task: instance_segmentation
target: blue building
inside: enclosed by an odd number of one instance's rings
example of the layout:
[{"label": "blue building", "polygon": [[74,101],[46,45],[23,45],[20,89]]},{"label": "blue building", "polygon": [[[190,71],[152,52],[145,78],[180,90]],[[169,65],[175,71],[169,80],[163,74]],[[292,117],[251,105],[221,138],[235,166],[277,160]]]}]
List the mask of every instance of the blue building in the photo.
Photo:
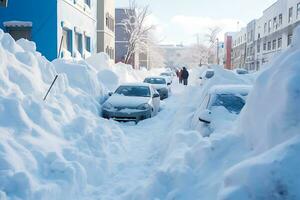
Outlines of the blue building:
[{"label": "blue building", "polygon": [[[84,58],[97,52],[97,0],[15,0],[11,0],[7,9],[0,7],[0,28],[9,33],[16,39],[22,38],[26,38],[35,42],[37,47],[37,50],[50,60],[52,60],[58,57],[73,57]],[[61,54],[58,56],[60,47],[61,46]]]}]

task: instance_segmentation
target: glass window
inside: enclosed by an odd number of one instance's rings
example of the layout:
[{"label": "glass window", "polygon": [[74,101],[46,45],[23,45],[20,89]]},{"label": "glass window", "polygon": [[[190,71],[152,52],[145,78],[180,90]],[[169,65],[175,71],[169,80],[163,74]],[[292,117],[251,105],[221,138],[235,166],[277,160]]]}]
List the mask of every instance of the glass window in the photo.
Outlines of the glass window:
[{"label": "glass window", "polygon": [[281,48],[282,46],[282,38],[279,38],[278,41],[278,48]]},{"label": "glass window", "polygon": [[257,46],[257,53],[260,53],[260,43],[258,43]]},{"label": "glass window", "polygon": [[276,40],[273,40],[272,45],[272,49],[275,50],[276,48]]},{"label": "glass window", "polygon": [[273,22],[273,28],[276,29],[278,28],[277,23],[277,17],[274,17]]},{"label": "glass window", "polygon": [[264,33],[268,32],[267,31],[267,23],[265,23],[264,26]]},{"label": "glass window", "polygon": [[288,22],[290,23],[292,21],[293,17],[293,7],[289,8],[289,15]]},{"label": "glass window", "polygon": [[292,42],[292,36],[294,35],[291,34],[289,35],[288,36],[288,47]]},{"label": "glass window", "polygon": [[90,8],[91,6],[91,0],[85,0],[85,4],[89,6]]},{"label": "glass window", "polygon": [[82,45],[83,47],[82,42],[82,34],[78,33],[75,33],[75,48],[81,55],[83,51]]},{"label": "glass window", "polygon": [[63,35],[63,40],[62,47],[70,52],[72,52],[72,31],[67,29],[63,29],[62,33]]},{"label": "glass window", "polygon": [[282,25],[282,14],[279,14],[279,26]]},{"label": "glass window", "polygon": [[129,96],[148,97],[152,96],[151,95],[149,87],[143,86],[120,86],[116,91],[115,93],[120,95]]},{"label": "glass window", "polygon": [[268,42],[268,50],[271,50],[271,42]]},{"label": "glass window", "polygon": [[166,84],[166,80],[162,78],[147,78],[143,81],[146,83],[153,84]]},{"label": "glass window", "polygon": [[89,36],[85,36],[85,50],[89,52],[91,52],[91,38]]},{"label": "glass window", "polygon": [[271,32],[272,25],[272,21],[270,20],[269,19],[268,28],[268,32]]},{"label": "glass window", "polygon": [[221,106],[225,108],[231,113],[239,114],[243,107],[244,107],[245,103],[245,102],[244,98],[238,95],[232,94],[218,94],[215,99],[211,106],[212,107],[219,107]]},{"label": "glass window", "polygon": [[297,6],[297,20],[299,18],[300,12],[300,3],[298,3]]},{"label": "glass window", "polygon": [[263,50],[266,51],[266,43],[264,43],[263,46]]}]

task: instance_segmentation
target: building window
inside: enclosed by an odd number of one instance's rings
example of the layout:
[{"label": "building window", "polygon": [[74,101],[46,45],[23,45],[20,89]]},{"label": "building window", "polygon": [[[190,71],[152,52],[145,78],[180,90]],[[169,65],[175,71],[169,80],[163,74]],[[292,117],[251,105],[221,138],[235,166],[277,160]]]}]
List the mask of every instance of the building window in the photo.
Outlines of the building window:
[{"label": "building window", "polygon": [[276,40],[273,40],[272,45],[272,49],[275,50],[276,48]]},{"label": "building window", "polygon": [[263,46],[263,50],[266,51],[266,43],[264,43]]},{"label": "building window", "polygon": [[91,38],[89,36],[85,36],[85,50],[89,52],[91,52]]},{"label": "building window", "polygon": [[63,29],[62,34],[63,32],[63,40],[62,47],[70,52],[72,52],[72,31],[67,29]]},{"label": "building window", "polygon": [[115,30],[115,22],[113,17],[109,15],[111,14],[107,13],[106,14],[106,27],[110,29],[110,30],[114,32]]},{"label": "building window", "polygon": [[289,13],[288,22],[290,23],[292,21],[293,17],[293,7],[289,8]]},{"label": "building window", "polygon": [[265,23],[264,26],[264,33],[268,32],[267,31],[267,23]]},{"label": "building window", "polygon": [[273,21],[269,20],[268,25],[268,31],[270,34],[272,26],[272,22]]},{"label": "building window", "polygon": [[279,14],[279,26],[283,25],[282,24],[282,18],[283,18],[282,14]]},{"label": "building window", "polygon": [[91,0],[85,0],[85,4],[89,6],[90,8],[91,6]]},{"label": "building window", "polygon": [[29,40],[33,39],[32,38],[32,27],[18,26],[6,26],[5,28],[7,33],[9,33],[16,41],[22,38]]},{"label": "building window", "polygon": [[272,50],[271,49],[271,42],[268,42],[268,51]]},{"label": "building window", "polygon": [[78,33],[75,33],[75,48],[82,56],[83,51],[82,44],[83,40],[82,42],[82,34]]},{"label": "building window", "polygon": [[300,3],[298,3],[297,6],[297,20],[299,18],[300,12]]},{"label": "building window", "polygon": [[292,36],[294,35],[290,34],[288,36],[288,47],[292,42]]},{"label": "building window", "polygon": [[278,28],[277,21],[277,17],[274,17],[273,22],[273,28],[276,29]]},{"label": "building window", "polygon": [[278,48],[281,48],[282,46],[282,38],[279,38],[278,41]]},{"label": "building window", "polygon": [[260,53],[260,43],[258,43],[257,46],[257,53]]}]

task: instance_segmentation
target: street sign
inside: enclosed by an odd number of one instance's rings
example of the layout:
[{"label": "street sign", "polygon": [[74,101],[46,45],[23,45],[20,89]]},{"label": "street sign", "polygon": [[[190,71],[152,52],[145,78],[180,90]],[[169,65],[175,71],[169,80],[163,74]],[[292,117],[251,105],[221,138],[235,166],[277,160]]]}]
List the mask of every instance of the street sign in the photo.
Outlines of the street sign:
[{"label": "street sign", "polygon": [[0,0],[0,7],[7,7],[8,5],[8,0]]}]

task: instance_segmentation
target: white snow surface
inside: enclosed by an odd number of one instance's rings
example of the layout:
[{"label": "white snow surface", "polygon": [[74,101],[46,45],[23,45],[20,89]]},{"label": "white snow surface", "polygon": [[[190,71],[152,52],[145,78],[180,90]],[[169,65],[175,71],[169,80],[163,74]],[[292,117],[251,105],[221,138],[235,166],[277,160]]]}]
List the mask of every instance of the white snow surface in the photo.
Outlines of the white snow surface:
[{"label": "white snow surface", "polygon": [[[208,67],[190,69],[190,85],[186,87],[177,83],[177,79],[173,81],[172,96],[164,101],[160,112],[156,117],[143,121],[136,125],[129,123],[120,123],[102,119],[99,115],[101,105],[107,97],[107,93],[116,89],[119,84],[139,82],[147,76],[159,75],[162,69],[146,70],[135,70],[121,63],[112,66],[105,54],[99,54],[84,61],[74,60],[56,60],[51,63],[38,53],[34,43],[23,40],[16,42],[7,34],[0,31],[0,200],[51,200],[55,199],[94,200],[133,200],[137,199],[150,200],[186,200],[203,199],[207,200],[286,199],[300,199],[299,163],[300,141],[299,134],[300,112],[299,108],[300,96],[299,88],[300,80],[299,60],[300,54],[300,30],[297,28],[292,46],[270,65],[268,69],[258,74],[240,75],[217,66],[208,66],[214,69],[216,75],[201,87],[198,78]],[[191,120],[203,96],[212,86],[227,84],[252,84],[256,81],[247,103],[239,118],[226,122],[226,129],[219,129],[208,138],[203,137],[191,127]],[[42,99],[57,73],[59,77],[46,101]]]}]

